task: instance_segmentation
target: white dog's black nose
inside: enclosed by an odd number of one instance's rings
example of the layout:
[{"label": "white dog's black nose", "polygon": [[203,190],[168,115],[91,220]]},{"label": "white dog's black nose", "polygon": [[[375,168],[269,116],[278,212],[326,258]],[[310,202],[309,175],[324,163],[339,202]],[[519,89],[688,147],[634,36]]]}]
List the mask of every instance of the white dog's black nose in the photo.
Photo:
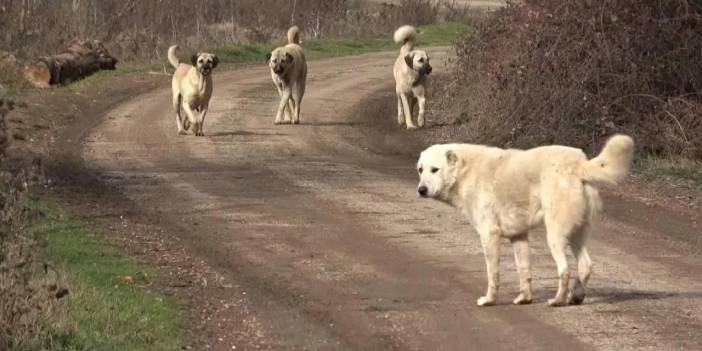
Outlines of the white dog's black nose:
[{"label": "white dog's black nose", "polygon": [[428,192],[428,188],[425,186],[421,186],[418,188],[418,192],[420,196],[426,196]]}]

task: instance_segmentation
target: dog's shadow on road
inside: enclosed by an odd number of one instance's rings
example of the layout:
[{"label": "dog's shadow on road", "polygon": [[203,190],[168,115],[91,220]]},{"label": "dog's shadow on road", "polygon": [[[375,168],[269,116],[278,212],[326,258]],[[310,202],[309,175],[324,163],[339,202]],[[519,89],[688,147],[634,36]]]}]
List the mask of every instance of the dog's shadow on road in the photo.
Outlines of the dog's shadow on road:
[{"label": "dog's shadow on road", "polygon": [[304,125],[315,126],[358,126],[363,124],[360,122],[335,122],[331,121],[329,122],[316,122],[304,123]]},{"label": "dog's shadow on road", "polygon": [[210,137],[236,136],[285,136],[288,134],[277,132],[270,133],[264,132],[256,132],[244,130],[238,130],[234,131],[225,131],[206,134]]},{"label": "dog's shadow on road", "polygon": [[702,291],[666,291],[644,290],[627,289],[607,288],[597,288],[588,290],[586,301],[589,299],[591,303],[607,303],[614,304],[624,302],[644,300],[682,299],[687,300],[698,300],[702,299]]}]

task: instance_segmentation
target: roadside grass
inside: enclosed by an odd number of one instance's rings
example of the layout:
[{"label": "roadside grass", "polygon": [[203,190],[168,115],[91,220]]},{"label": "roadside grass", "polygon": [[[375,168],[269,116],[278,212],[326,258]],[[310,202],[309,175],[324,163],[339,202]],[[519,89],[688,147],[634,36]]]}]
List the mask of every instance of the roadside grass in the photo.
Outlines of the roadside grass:
[{"label": "roadside grass", "polygon": [[182,346],[185,325],[181,311],[182,307],[177,300],[144,290],[155,270],[123,255],[100,234],[88,225],[65,214],[55,205],[45,201],[33,199],[26,204],[29,211],[37,214],[30,224],[30,232],[41,242],[45,243],[40,255],[69,289],[69,295],[57,301],[55,308],[48,310],[46,333],[37,341],[40,345],[21,345],[17,350],[176,350]]},{"label": "roadside grass", "polygon": [[[308,59],[320,59],[399,49],[399,46],[392,41],[392,33],[388,33],[386,36],[374,38],[354,38],[302,41]],[[162,73],[173,72],[165,58],[161,61],[145,61],[123,62],[119,64],[115,70],[103,70],[61,88],[80,93],[92,89],[99,83],[111,77],[135,73],[157,72]],[[433,46],[448,46],[471,29],[469,22],[444,22],[419,27],[420,34],[418,38],[418,45],[422,47]],[[241,64],[265,61],[265,55],[278,45],[270,44],[232,44],[213,49],[222,63],[231,64]],[[9,87],[11,91],[25,90],[30,89],[27,84],[23,84],[14,76],[0,74],[0,83]]]},{"label": "roadside grass", "polygon": [[[303,40],[303,45],[307,59],[319,59],[361,54],[389,50],[400,49],[392,40],[392,32],[386,37],[351,39],[352,38],[321,40]],[[444,22],[436,24],[417,27],[420,32],[418,39],[418,46],[445,46],[450,45],[461,36],[470,30],[470,25],[466,22]],[[264,62],[266,54],[282,43],[276,44],[240,44],[223,46],[214,50],[223,63],[235,63]]]},{"label": "roadside grass", "polygon": [[670,186],[702,191],[702,162],[681,158],[665,159],[652,156],[648,156],[635,160],[633,168],[634,173],[639,175],[642,179],[648,182],[660,182]]}]

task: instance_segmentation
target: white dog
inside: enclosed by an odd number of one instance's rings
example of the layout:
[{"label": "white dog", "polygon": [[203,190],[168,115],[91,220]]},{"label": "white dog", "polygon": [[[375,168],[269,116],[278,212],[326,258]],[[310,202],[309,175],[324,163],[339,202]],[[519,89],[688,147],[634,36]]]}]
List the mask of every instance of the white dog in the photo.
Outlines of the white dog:
[{"label": "white dog", "polygon": [[[199,53],[191,56],[191,64],[180,63],[175,53],[179,46],[173,45],[168,49],[168,59],[171,64],[176,70],[173,76],[172,81],[173,107],[176,113],[176,121],[179,134],[184,134],[192,123],[194,135],[203,136],[203,125],[208,109],[209,103],[213,90],[213,84],[211,74],[212,70],[218,65],[219,60],[216,55],[208,53]],[[181,107],[184,109],[187,116],[187,120],[181,119]]]},{"label": "white dog", "polygon": [[[406,25],[397,29],[394,34],[394,39],[397,44],[403,43],[399,56],[396,60],[393,71],[396,83],[397,106],[398,112],[398,125],[406,124],[407,129],[413,129],[424,126],[425,122],[424,116],[425,112],[426,94],[427,76],[432,72],[432,68],[429,62],[429,58],[426,52],[422,50],[414,50],[415,43],[417,32],[414,27]],[[412,120],[412,113],[415,103],[418,103],[419,109],[416,127]]]},{"label": "white dog", "polygon": [[299,30],[298,26],[293,26],[288,31],[288,44],[282,47],[278,47],[266,56],[266,60],[271,70],[271,76],[278,90],[280,96],[280,100],[275,119],[275,124],[287,123],[300,124],[300,112],[301,104],[305,91],[307,71],[307,65],[303,49],[300,45]]},{"label": "white dog", "polygon": [[[531,273],[528,240],[529,230],[542,223],[546,226],[548,246],[557,265],[559,284],[555,297],[547,302],[551,306],[582,303],[585,297],[585,288],[591,273],[591,261],[585,245],[591,221],[601,208],[601,201],[596,186],[600,184],[615,184],[627,175],[633,155],[634,143],[629,136],[617,135],[608,140],[599,156],[589,160],[581,150],[563,146],[548,146],[525,150],[507,150],[479,145],[461,144],[434,145],[422,152],[417,165],[420,179],[418,189],[420,196],[437,199],[460,209],[480,235],[487,265],[488,287],[486,295],[477,300],[478,306],[495,305],[499,282],[500,238],[507,238],[512,242],[520,283],[520,293],[513,304],[526,304],[531,302]],[[566,257],[566,249],[569,244],[578,262],[578,274],[573,288],[568,297],[569,272]]]}]

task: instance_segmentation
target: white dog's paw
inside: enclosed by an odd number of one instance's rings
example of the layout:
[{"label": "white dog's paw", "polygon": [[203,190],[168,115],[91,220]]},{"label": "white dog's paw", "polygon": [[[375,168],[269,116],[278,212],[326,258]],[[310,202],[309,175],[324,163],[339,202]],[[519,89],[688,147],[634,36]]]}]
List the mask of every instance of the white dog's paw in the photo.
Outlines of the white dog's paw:
[{"label": "white dog's paw", "polygon": [[179,135],[187,135],[187,131],[183,129],[179,129],[178,132]]},{"label": "white dog's paw", "polygon": [[413,125],[407,125],[407,130],[413,130],[417,129],[417,126]]},{"label": "white dog's paw", "polygon": [[424,119],[419,119],[417,123],[418,127],[422,128],[423,126],[424,128],[425,123]]},{"label": "white dog's paw", "polygon": [[480,306],[491,306],[495,305],[496,301],[496,299],[494,298],[489,298],[485,296],[481,297],[477,300],[477,305]]},{"label": "white dog's paw", "polygon": [[513,304],[516,305],[518,305],[531,304],[532,302],[531,296],[525,296],[525,294],[521,293],[513,300]]},{"label": "white dog's paw", "polygon": [[552,298],[554,299],[549,299],[547,302],[548,306],[552,307],[556,307],[565,306],[566,304],[566,299],[560,299]]},{"label": "white dog's paw", "polygon": [[299,119],[295,119],[297,120],[293,120],[292,123],[293,124],[300,124],[300,123]]}]

